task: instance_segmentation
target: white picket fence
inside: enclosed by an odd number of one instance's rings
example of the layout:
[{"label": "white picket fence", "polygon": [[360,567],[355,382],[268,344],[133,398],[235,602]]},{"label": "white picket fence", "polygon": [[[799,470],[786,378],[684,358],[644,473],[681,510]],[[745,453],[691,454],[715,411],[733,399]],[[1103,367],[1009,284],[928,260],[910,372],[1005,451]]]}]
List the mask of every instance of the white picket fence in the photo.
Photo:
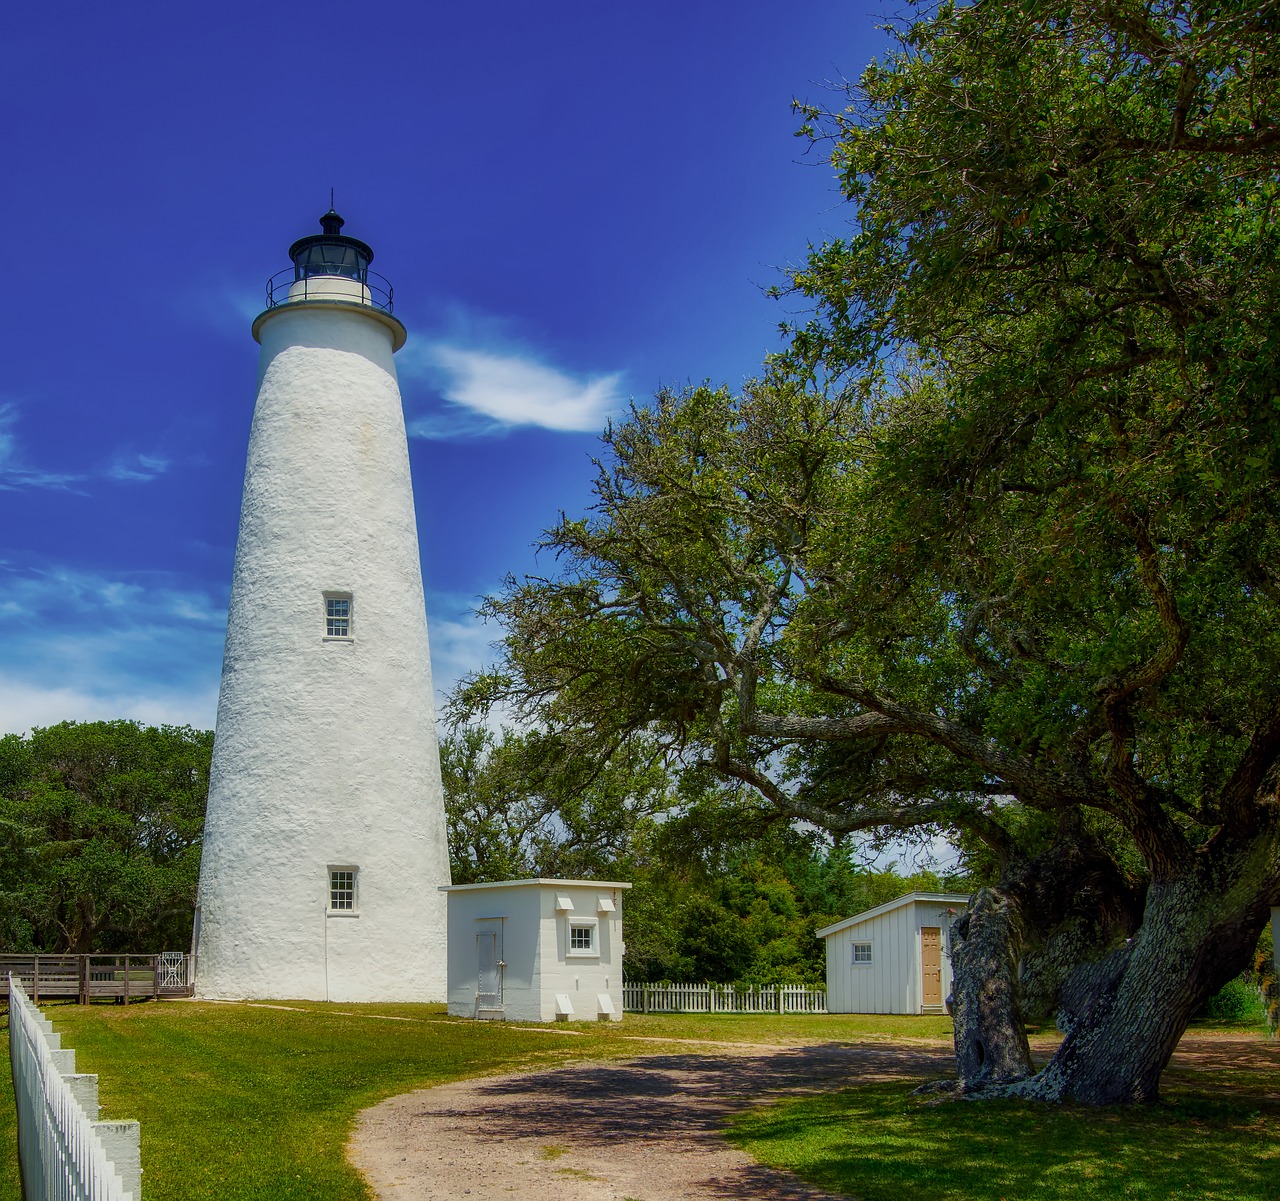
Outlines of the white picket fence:
[{"label": "white picket fence", "polygon": [[98,1122],[97,1075],[75,1074],[73,1049],[63,1048],[49,1021],[34,1007],[17,978],[9,976],[10,1053],[17,1113],[19,1163],[25,1201],[140,1201],[139,1123],[135,1122]]},{"label": "white picket fence", "polygon": [[649,1013],[827,1013],[825,989],[794,985],[748,986],[744,985],[623,983],[624,1011]]}]

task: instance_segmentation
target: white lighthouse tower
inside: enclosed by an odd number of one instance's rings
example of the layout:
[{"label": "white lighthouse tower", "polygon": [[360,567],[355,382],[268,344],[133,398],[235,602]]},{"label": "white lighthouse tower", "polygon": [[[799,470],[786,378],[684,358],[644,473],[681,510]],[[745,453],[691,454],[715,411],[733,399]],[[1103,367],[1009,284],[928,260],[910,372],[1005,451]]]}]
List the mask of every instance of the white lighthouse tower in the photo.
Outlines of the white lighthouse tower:
[{"label": "white lighthouse tower", "polygon": [[345,1001],[446,999],[446,885],[450,882],[422,582],[404,419],[392,355],[406,342],[405,328],[391,313],[391,288],[368,268],[374,254],[365,243],[340,233],[343,219],[332,209],[320,219],[323,232],[292,244],[293,267],[268,282],[267,308],[252,325],[261,353],[232,587],[194,935],[197,996],[230,998],[291,998]]}]

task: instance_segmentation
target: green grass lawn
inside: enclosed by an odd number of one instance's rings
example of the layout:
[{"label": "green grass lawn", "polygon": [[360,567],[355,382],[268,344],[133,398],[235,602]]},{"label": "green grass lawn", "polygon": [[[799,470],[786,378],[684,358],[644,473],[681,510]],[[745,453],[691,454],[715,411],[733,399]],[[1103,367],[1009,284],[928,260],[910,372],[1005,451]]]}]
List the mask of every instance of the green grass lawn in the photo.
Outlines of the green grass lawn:
[{"label": "green grass lawn", "polygon": [[[66,1045],[76,1048],[78,1070],[98,1073],[103,1118],[140,1119],[146,1201],[200,1201],[350,1201],[370,1195],[359,1176],[345,1162],[343,1150],[355,1113],[390,1095],[463,1077],[551,1066],[574,1059],[629,1056],[659,1049],[632,1037],[767,1043],[950,1036],[946,1018],[799,1015],[627,1016],[623,1022],[534,1029],[512,1025],[447,1019],[441,1006],[384,1004],[359,1006],[290,1002],[290,1009],[178,1002],[123,1005],[43,1006]],[[19,1201],[13,1122],[12,1081],[2,1070],[0,1200]]]},{"label": "green grass lawn", "polygon": [[[910,1085],[870,1085],[822,1096],[766,1105],[738,1116],[727,1131],[730,1140],[764,1163],[789,1170],[824,1189],[854,1195],[861,1201],[1016,1201],[1058,1201],[1200,1199],[1207,1201],[1276,1201],[1280,1196],[1280,1098],[1274,1073],[1253,1069],[1177,1069],[1165,1073],[1161,1103],[1136,1109],[1103,1109],[1010,1102],[972,1102],[912,1097]],[[1190,1033],[1257,1031],[1215,1022]]]},{"label": "green grass lawn", "polygon": [[[950,1039],[947,1018],[846,1015],[629,1015],[620,1023],[532,1028],[448,1019],[440,1006],[292,1004],[291,1009],[173,1002],[115,1006],[43,1006],[67,1045],[76,1048],[78,1070],[99,1073],[103,1117],[140,1119],[146,1201],[353,1201],[370,1196],[361,1179],[345,1162],[343,1151],[355,1113],[393,1094],[469,1076],[554,1066],[569,1061],[662,1052],[662,1044],[637,1038],[772,1044],[838,1041]],[[870,1201],[873,1186],[903,1190],[901,1165],[914,1163],[910,1140],[892,1133],[918,1122],[921,1135],[949,1148],[966,1147],[978,1173],[1011,1142],[1033,1159],[1041,1140],[1063,1180],[1074,1157],[1095,1173],[1103,1191],[1070,1190],[1072,1195],[1117,1197],[1171,1194],[1118,1191],[1108,1185],[1111,1161],[1144,1151],[1152,1115],[1098,1117],[1090,1114],[1002,1113],[977,1106],[924,1108],[906,1098],[907,1088],[876,1086],[801,1104],[834,1108],[765,1107],[733,1134],[768,1162],[784,1162],[794,1146],[804,1148],[795,1166],[805,1172],[844,1172],[864,1129],[871,1140],[859,1154],[879,1156],[872,1179],[859,1175],[856,1191]],[[1210,1181],[1219,1164],[1253,1165],[1280,1181],[1280,1161],[1237,1146],[1246,1136],[1266,1146],[1259,1123],[1275,1123],[1275,1109],[1257,1107],[1238,1116],[1226,1101],[1210,1111],[1188,1094],[1182,1109],[1169,1110],[1179,1133],[1170,1146]],[[0,1201],[18,1201],[11,1080],[0,1070]],[[1016,1187],[1003,1194],[960,1185],[960,1192],[926,1191],[912,1168],[912,1197],[1057,1196]],[[1280,1182],[1270,1193],[1203,1191],[1202,1196],[1280,1196]],[[960,1117],[977,1141],[959,1139]],[[822,1141],[822,1126],[841,1135]]]},{"label": "green grass lawn", "polygon": [[1132,1111],[1085,1109],[1004,1102],[930,1104],[909,1096],[904,1086],[877,1085],[763,1107],[738,1117],[729,1131],[730,1139],[765,1163],[792,1171],[823,1188],[856,1195],[862,1201],[945,1201],[1109,1199],[1188,1198],[1274,1201],[1280,1194],[1280,1103],[1247,1097],[1211,1100],[1203,1096],[1172,1094],[1161,1104]]}]

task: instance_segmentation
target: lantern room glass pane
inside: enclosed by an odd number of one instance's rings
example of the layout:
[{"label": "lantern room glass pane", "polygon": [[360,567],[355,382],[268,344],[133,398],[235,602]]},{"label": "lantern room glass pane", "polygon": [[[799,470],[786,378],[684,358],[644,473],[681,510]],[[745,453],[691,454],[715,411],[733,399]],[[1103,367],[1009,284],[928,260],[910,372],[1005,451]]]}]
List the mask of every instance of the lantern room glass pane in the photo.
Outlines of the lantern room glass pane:
[{"label": "lantern room glass pane", "polygon": [[295,275],[298,279],[320,275],[342,276],[364,282],[369,261],[353,247],[334,243],[318,243],[308,247],[299,254],[295,264]]}]

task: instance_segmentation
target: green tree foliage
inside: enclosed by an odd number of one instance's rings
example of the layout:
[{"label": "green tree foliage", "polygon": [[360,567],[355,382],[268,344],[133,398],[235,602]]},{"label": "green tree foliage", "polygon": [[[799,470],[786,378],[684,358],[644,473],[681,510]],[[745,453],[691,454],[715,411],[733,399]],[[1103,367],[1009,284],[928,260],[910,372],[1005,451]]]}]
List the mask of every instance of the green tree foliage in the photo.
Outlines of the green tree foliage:
[{"label": "green tree foliage", "polygon": [[530,877],[598,878],[628,862],[633,842],[644,822],[674,804],[666,772],[648,748],[638,743],[599,765],[568,753],[563,740],[537,732],[521,734],[505,730],[500,737],[480,726],[459,726],[441,742],[441,761],[453,881],[467,883]]},{"label": "green tree foliage", "polygon": [[792,846],[781,848],[770,842],[739,847],[712,876],[675,863],[655,861],[639,872],[625,905],[627,979],[651,981],[826,985],[825,945],[815,934],[818,929],[913,891],[967,891],[968,879],[921,870],[902,875],[893,865],[877,870],[855,865],[846,854],[797,837]]},{"label": "green tree foliage", "polygon": [[615,755],[602,767],[588,768],[561,740],[537,733],[493,735],[488,729],[473,726],[456,729],[440,745],[454,882],[467,883],[542,876],[619,879],[634,885],[625,897],[626,975],[631,980],[822,984],[826,967],[815,929],[913,890],[967,890],[968,881],[921,871],[903,877],[893,866],[873,871],[857,862],[846,845],[832,849],[813,830],[803,834],[773,808],[704,776],[689,774],[677,782],[644,742]]},{"label": "green tree foliage", "polygon": [[608,433],[595,511],[548,534],[563,569],[556,578],[515,581],[487,607],[508,629],[503,664],[459,694],[464,708],[507,701],[562,737],[603,754],[630,736],[656,737],[687,763],[754,787],[778,809],[835,831],[945,827],[990,854],[1005,876],[963,933],[974,957],[957,970],[973,984],[1000,973],[1009,1004],[972,1017],[977,1064],[996,1025],[1017,1029],[1017,964],[1029,936],[1064,952],[1052,986],[1070,1034],[1052,1065],[1014,1091],[1095,1102],[1150,1100],[1180,1031],[1196,1008],[1247,965],[1269,907],[1280,902],[1280,488],[1280,239],[1276,219],[1280,133],[1280,5],[1149,3],[1017,3],[942,7],[902,28],[898,48],[869,69],[838,112],[807,108],[805,135],[827,142],[856,221],[853,236],[814,250],[793,284],[816,310],[763,380],[737,397],[707,387],[664,396]]},{"label": "green tree foliage", "polygon": [[213,734],[184,727],[144,727],[129,721],[64,723],[0,739],[0,938],[10,951],[74,952],[183,950],[190,942]]}]

